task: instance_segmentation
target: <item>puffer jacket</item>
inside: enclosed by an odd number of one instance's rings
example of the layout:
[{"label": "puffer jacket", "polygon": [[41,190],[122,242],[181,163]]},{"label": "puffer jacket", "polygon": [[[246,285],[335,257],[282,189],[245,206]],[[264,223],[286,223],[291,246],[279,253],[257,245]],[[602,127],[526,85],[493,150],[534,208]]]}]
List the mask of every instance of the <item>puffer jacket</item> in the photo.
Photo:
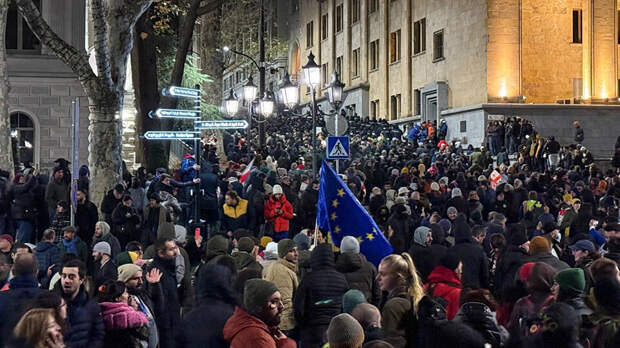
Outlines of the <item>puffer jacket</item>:
[{"label": "puffer jacket", "polygon": [[462,305],[453,321],[462,323],[479,332],[492,347],[499,347],[504,345],[507,341],[509,337],[508,331],[502,326],[498,324],[495,314],[487,305],[477,302],[469,302]]},{"label": "puffer jacket", "polygon": [[331,244],[318,244],[312,252],[310,261],[311,265],[311,271],[305,275],[300,284],[294,299],[295,316],[299,323],[302,330],[314,326],[328,325],[333,317],[341,312],[342,297],[349,288],[347,281],[344,275],[336,270],[334,260],[334,256]]},{"label": "puffer jacket", "polygon": [[[264,206],[264,216],[267,221],[271,223],[276,233],[285,231],[289,231],[290,227],[289,226],[290,220],[293,219],[293,208],[284,195],[282,195],[279,200],[275,200],[273,196],[268,199]],[[281,213],[277,215],[275,211],[277,208],[281,209]]]},{"label": "puffer jacket", "polygon": [[369,303],[378,306],[381,299],[381,290],[376,279],[377,271],[374,265],[367,261],[364,255],[359,253],[351,253],[347,252],[340,255],[336,262],[336,269],[345,276],[350,289],[356,289],[362,292]]},{"label": "puffer jacket", "polygon": [[[102,347],[105,334],[105,330],[101,315],[99,304],[92,299],[89,299],[85,289],[82,287],[75,299],[69,301],[67,305],[67,319],[70,329],[64,336],[64,340],[68,347],[80,347],[89,348]],[[61,293],[63,291],[59,288]]]},{"label": "puffer jacket", "polygon": [[34,218],[33,213],[33,207],[35,207],[35,196],[34,191],[37,185],[37,179],[31,176],[25,184],[14,184],[9,188],[8,195],[11,201],[11,207],[10,209],[12,218],[16,220],[23,219]]},{"label": "puffer jacket", "polygon": [[148,340],[148,320],[142,312],[137,311],[130,307],[126,303],[118,302],[102,302],[100,305],[106,333],[104,340],[104,347],[134,347],[138,348],[142,346],[140,342]]},{"label": "puffer jacket", "polygon": [[284,307],[282,313],[280,327],[283,330],[291,330],[295,328],[296,324],[293,306],[293,297],[296,292],[298,292],[299,282],[297,275],[297,265],[294,264],[284,259],[280,259],[265,268],[263,278],[275,284],[281,295],[281,299]]},{"label": "puffer jacket", "polygon": [[221,232],[225,233],[228,231],[234,231],[239,228],[249,229],[253,229],[254,223],[254,210],[249,205],[248,201],[240,198],[236,206],[230,206],[226,204],[222,205],[221,220]]},{"label": "puffer jacket", "polygon": [[447,302],[446,311],[447,319],[452,320],[457,314],[459,307],[459,302],[461,290],[461,281],[456,276],[454,271],[440,265],[432,271],[428,278],[428,282],[425,286],[425,290],[431,295],[435,297],[441,297]]}]

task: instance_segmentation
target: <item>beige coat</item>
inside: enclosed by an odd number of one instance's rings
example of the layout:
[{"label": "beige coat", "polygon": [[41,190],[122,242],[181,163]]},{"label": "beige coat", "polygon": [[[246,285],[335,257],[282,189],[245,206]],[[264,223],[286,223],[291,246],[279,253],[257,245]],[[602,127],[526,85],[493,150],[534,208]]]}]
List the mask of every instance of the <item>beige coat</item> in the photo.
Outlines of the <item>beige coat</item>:
[{"label": "beige coat", "polygon": [[297,265],[290,262],[284,259],[280,259],[277,261],[272,263],[265,269],[263,278],[275,284],[281,295],[281,299],[284,307],[281,318],[280,329],[283,330],[291,330],[295,328],[296,324],[294,316],[293,303],[293,296],[299,285],[299,281],[297,275]]}]

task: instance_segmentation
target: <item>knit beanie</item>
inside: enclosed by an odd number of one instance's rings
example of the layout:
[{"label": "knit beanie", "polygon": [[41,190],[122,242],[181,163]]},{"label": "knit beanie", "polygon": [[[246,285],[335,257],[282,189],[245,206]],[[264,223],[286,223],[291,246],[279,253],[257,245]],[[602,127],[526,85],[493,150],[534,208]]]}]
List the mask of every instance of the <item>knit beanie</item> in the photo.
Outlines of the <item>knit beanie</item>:
[{"label": "knit beanie", "polygon": [[276,292],[278,291],[277,287],[272,283],[268,281],[261,279],[250,279],[246,281],[244,288],[244,306],[247,311],[252,312],[257,308],[265,305],[270,297]]},{"label": "knit beanie", "polygon": [[242,237],[237,243],[237,247],[239,251],[242,251],[250,253],[254,248],[255,245],[253,240],[251,238],[247,237]]},{"label": "knit beanie", "polygon": [[132,263],[128,263],[130,264],[125,264],[117,268],[118,274],[118,281],[120,281],[124,283],[126,282],[138,272],[142,270],[141,267],[138,266]]},{"label": "knit beanie", "polygon": [[96,243],[93,248],[93,252],[99,252],[103,254],[111,255],[111,249],[110,244],[104,241],[102,241],[97,243]]},{"label": "knit beanie", "polygon": [[301,232],[294,236],[293,240],[300,250],[309,250],[310,248],[310,239],[305,233]]},{"label": "knit beanie", "polygon": [[567,290],[573,292],[579,293],[583,293],[586,284],[585,281],[585,277],[583,269],[579,268],[568,268],[557,273],[554,278],[559,285],[560,289]]},{"label": "knit beanie", "polygon": [[271,242],[273,242],[273,239],[271,237],[267,236],[263,236],[260,240],[260,245],[264,248]]},{"label": "knit beanie", "polygon": [[364,341],[364,331],[360,324],[350,314],[342,313],[332,318],[327,331],[327,336],[330,348],[354,348],[361,347]]},{"label": "knit beanie", "polygon": [[278,255],[281,259],[282,258],[288,253],[293,250],[296,246],[295,242],[293,240],[286,238],[288,239],[283,239],[278,242],[277,245]]},{"label": "knit beanie", "polygon": [[448,219],[443,218],[438,222],[439,226],[441,226],[445,233],[448,234],[452,227],[450,220]]},{"label": "knit beanie", "polygon": [[228,254],[228,239],[221,235],[215,235],[207,241],[206,250],[206,259],[209,260],[215,256],[224,255]]},{"label": "knit beanie", "polygon": [[269,242],[265,248],[265,259],[270,260],[277,260],[278,256],[278,244],[274,242]]},{"label": "knit beanie", "polygon": [[341,253],[345,253],[348,252],[358,254],[360,251],[360,247],[359,243],[357,239],[351,236],[344,236],[341,242],[340,249]]},{"label": "knit beanie", "polygon": [[452,207],[448,207],[446,212],[448,213],[446,214],[450,214],[454,213],[454,214],[458,213],[458,211],[455,207],[451,206]]},{"label": "knit beanie", "polygon": [[462,197],[462,193],[460,188],[455,188],[452,190],[451,197],[451,198],[460,197]]},{"label": "knit beanie", "polygon": [[545,252],[550,252],[551,248],[551,246],[548,240],[544,237],[540,236],[535,236],[530,242],[529,250],[530,254],[530,255],[534,255]]},{"label": "knit beanie", "polygon": [[133,264],[137,259],[137,253],[129,251],[119,253],[115,258],[114,261],[115,262],[117,266],[121,266],[125,264]]},{"label": "knit beanie", "polygon": [[439,191],[440,189],[440,187],[438,183],[434,182],[432,182],[430,186],[431,191]]},{"label": "knit beanie", "polygon": [[343,296],[342,300],[343,312],[346,313],[351,313],[357,305],[362,303],[366,303],[366,299],[364,295],[361,291],[355,289],[351,289],[346,292]]}]

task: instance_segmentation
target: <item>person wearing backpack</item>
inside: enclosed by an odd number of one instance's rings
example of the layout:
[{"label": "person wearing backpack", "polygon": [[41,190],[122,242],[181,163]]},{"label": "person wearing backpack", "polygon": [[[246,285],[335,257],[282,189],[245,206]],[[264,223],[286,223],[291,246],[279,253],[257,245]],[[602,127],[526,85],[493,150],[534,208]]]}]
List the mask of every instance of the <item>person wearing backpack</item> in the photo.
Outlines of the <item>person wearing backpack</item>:
[{"label": "person wearing backpack", "polygon": [[380,307],[381,311],[381,325],[384,330],[385,337],[385,341],[391,344],[396,348],[400,348],[412,346],[414,342],[416,319],[416,313],[418,304],[424,295],[424,291],[418,273],[411,257],[407,252],[400,254],[392,254],[385,257],[379,265],[378,271],[377,280],[382,291],[387,292],[387,296],[382,303]]},{"label": "person wearing backpack", "polygon": [[440,265],[435,268],[428,277],[428,282],[424,287],[427,295],[441,302],[445,302],[444,306],[446,309],[447,320],[452,320],[457,314],[459,307],[459,302],[461,290],[461,280],[463,269],[463,264],[458,255],[453,252],[448,252],[441,260]]}]

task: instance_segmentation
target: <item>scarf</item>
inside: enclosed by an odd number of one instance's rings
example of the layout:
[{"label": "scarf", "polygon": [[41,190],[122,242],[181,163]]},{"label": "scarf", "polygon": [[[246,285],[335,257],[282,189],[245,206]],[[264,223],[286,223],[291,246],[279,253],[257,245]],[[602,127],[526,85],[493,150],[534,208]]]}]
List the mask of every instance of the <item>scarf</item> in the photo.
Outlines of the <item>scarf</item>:
[{"label": "scarf", "polygon": [[62,242],[65,247],[66,251],[66,253],[72,253],[77,255],[78,253],[76,245],[76,238],[74,238],[70,241],[65,240],[63,237]]}]

